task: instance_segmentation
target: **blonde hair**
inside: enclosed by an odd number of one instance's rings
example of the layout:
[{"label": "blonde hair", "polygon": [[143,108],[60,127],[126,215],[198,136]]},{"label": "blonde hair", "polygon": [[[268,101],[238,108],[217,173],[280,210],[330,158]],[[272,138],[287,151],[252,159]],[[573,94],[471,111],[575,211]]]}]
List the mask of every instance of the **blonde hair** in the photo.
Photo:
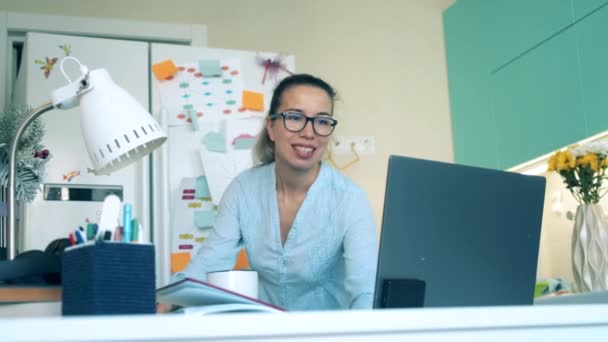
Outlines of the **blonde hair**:
[{"label": "blonde hair", "polygon": [[266,165],[274,162],[275,158],[275,149],[274,142],[270,138],[265,124],[258,137],[253,149],[253,158],[255,163],[259,165]]}]

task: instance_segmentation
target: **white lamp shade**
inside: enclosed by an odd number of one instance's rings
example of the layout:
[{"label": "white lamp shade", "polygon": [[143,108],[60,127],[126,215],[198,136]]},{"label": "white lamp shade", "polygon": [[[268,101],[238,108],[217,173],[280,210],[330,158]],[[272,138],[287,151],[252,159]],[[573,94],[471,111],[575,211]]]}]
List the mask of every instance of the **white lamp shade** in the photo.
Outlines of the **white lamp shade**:
[{"label": "white lamp shade", "polygon": [[127,92],[115,84],[105,69],[97,69],[89,72],[89,80],[93,89],[81,95],[80,99],[81,119],[81,126],[84,139],[96,175],[106,175],[140,159],[161,145],[168,138],[153,117]]}]

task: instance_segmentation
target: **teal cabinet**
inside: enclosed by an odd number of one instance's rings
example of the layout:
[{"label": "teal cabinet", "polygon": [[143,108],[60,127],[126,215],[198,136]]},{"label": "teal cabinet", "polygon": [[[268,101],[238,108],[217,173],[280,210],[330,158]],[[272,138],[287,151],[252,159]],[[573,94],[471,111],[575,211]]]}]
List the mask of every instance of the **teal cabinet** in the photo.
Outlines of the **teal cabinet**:
[{"label": "teal cabinet", "polygon": [[506,169],[608,129],[608,24],[608,0],[459,0],[444,13],[444,23],[455,162],[459,163],[494,168]]},{"label": "teal cabinet", "polygon": [[580,140],[586,136],[586,130],[579,74],[576,36],[572,30],[567,30],[516,60],[491,76],[491,84],[494,114],[496,118],[497,134],[497,150],[500,168],[505,169],[542,155],[564,145]]},{"label": "teal cabinet", "polygon": [[578,20],[591,13],[608,4],[608,0],[572,0],[572,8],[574,19]]},{"label": "teal cabinet", "polygon": [[578,43],[578,47],[580,59],[581,80],[584,97],[584,103],[583,103],[587,126],[587,135],[593,135],[608,129],[608,34],[608,6],[604,6],[587,17],[575,25],[574,30]]},{"label": "teal cabinet", "polygon": [[485,0],[459,1],[451,7],[444,15],[446,54],[449,62],[448,73],[448,83],[450,95],[450,105],[452,114],[452,130],[455,159],[458,163],[494,168],[498,168],[498,163],[496,151],[496,134],[493,115],[491,111],[488,73],[490,72],[491,66],[486,58],[488,52],[486,31],[479,29],[484,19],[485,12],[483,6]]},{"label": "teal cabinet", "polygon": [[489,36],[488,47],[490,63],[494,68],[498,68],[515,59],[537,45],[571,24],[573,21],[571,0],[486,0],[480,7],[484,12],[483,21],[479,29],[487,32]]}]

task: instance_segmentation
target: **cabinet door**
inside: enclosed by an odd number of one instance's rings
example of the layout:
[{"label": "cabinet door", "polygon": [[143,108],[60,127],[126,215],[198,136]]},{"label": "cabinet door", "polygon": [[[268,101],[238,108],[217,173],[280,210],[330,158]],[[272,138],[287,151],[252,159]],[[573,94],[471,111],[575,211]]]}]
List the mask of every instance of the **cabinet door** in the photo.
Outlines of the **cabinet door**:
[{"label": "cabinet door", "polygon": [[448,68],[448,79],[454,151],[454,158],[456,163],[493,168],[497,168],[495,119],[492,114],[490,104],[489,73],[491,69],[487,55],[487,31],[480,29],[485,14],[482,1],[459,1],[448,9],[444,14],[445,39]]},{"label": "cabinet door", "polygon": [[[37,106],[50,100],[53,91],[67,84],[67,80],[62,75],[59,66],[62,58],[68,54],[77,58],[91,70],[101,68],[107,69],[114,81],[138,100],[144,107],[148,107],[148,85],[149,81],[148,54],[148,44],[139,42],[34,33],[27,33],[15,95],[15,101],[33,106]],[[148,203],[149,197],[148,164],[147,157],[108,176],[96,176],[87,171],[91,164],[81,133],[80,127],[79,108],[68,110],[55,109],[41,116],[46,128],[43,144],[50,151],[52,156],[47,165],[44,182],[71,185],[117,185],[123,187],[123,200],[133,204],[134,214],[145,228],[149,223]],[[54,239],[67,237],[69,233],[82,226],[87,218],[98,223],[102,202],[58,201],[46,201],[40,193],[34,201],[26,205],[22,226],[24,250],[43,249]],[[79,76],[77,63],[65,62],[66,73],[73,79]],[[52,62],[57,57],[55,64],[46,67],[50,70],[46,76],[43,68],[48,61]],[[72,178],[66,178],[72,171],[80,174]]]},{"label": "cabinet door", "polygon": [[575,34],[572,30],[566,30],[493,75],[492,79],[494,112],[496,117],[499,164],[500,168],[507,168],[549,152],[564,145],[572,143],[585,137],[586,133],[580,86]]},{"label": "cabinet door", "polygon": [[572,0],[572,9],[575,20],[578,20],[594,11],[595,11],[608,4],[608,0]]},{"label": "cabinet door", "polygon": [[608,5],[592,14],[577,24],[574,28],[578,42],[580,61],[582,87],[584,99],[584,111],[586,116],[587,130],[587,135],[593,135],[608,129],[608,38],[605,34],[608,30]]},{"label": "cabinet door", "polygon": [[494,69],[501,66],[527,51],[572,23],[572,17],[571,0],[487,0],[478,6],[483,8],[485,13],[480,29],[488,32],[489,38],[487,42],[490,62]]}]

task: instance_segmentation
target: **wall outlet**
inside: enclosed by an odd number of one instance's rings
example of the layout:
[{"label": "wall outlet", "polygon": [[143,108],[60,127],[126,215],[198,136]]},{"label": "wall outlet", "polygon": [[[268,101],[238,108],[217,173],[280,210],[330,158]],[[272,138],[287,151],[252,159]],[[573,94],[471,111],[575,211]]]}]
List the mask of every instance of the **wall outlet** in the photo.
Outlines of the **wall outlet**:
[{"label": "wall outlet", "polygon": [[333,153],[337,155],[341,155],[352,154],[352,148],[360,155],[372,154],[375,153],[375,138],[372,136],[336,136],[332,142],[332,149]]}]

